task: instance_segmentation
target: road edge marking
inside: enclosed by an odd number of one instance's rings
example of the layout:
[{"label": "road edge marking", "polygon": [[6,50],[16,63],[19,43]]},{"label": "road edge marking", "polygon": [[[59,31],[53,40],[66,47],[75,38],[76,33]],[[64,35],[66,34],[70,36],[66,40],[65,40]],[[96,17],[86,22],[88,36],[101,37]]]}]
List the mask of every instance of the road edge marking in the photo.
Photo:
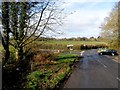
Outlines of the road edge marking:
[{"label": "road edge marking", "polygon": [[107,68],[107,66],[101,62],[99,61],[101,60],[97,60],[102,66],[103,64],[103,67]]},{"label": "road edge marking", "polygon": [[118,77],[115,78],[119,81],[120,81],[120,78]]},{"label": "road edge marking", "polygon": [[110,56],[104,56],[106,57],[117,63],[120,63],[120,62],[115,60],[115,59],[108,57]]}]

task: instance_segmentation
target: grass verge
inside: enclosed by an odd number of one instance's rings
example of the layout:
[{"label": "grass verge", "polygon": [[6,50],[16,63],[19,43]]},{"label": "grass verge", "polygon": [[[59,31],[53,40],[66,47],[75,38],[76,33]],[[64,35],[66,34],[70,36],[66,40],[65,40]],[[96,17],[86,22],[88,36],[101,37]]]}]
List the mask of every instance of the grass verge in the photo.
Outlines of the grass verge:
[{"label": "grass verge", "polygon": [[77,59],[75,58],[79,56],[76,54],[59,54],[57,59],[56,59],[55,63],[50,65],[51,64],[38,65],[34,67],[36,67],[35,71],[32,71],[27,77],[27,83],[26,87],[32,90],[41,89],[56,89],[54,88],[59,87],[60,83],[63,79],[69,75],[72,69],[73,64]]}]

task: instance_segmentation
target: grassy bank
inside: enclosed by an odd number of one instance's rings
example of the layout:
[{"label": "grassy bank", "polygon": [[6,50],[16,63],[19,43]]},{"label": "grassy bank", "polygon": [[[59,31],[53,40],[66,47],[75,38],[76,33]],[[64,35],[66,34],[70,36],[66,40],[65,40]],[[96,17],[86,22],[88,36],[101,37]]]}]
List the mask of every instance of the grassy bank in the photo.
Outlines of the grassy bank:
[{"label": "grassy bank", "polygon": [[72,66],[75,60],[78,55],[76,54],[59,54],[57,59],[55,60],[57,61],[55,61],[50,64],[51,63],[47,64],[48,63],[44,64],[40,65],[40,63],[38,66],[38,64],[35,66],[34,67],[35,70],[30,73],[27,77],[27,88],[34,90],[39,89],[47,89],[49,88],[54,89],[55,87],[59,87],[58,86],[61,81],[62,80],[69,75],[72,69]]}]

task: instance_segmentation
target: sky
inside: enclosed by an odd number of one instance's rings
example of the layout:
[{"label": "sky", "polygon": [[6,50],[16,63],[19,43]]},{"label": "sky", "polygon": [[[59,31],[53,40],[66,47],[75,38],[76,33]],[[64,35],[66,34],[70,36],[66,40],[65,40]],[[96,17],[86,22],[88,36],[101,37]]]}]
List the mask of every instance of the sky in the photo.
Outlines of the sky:
[{"label": "sky", "polygon": [[100,36],[101,29],[99,28],[104,20],[105,17],[109,16],[109,14],[114,6],[116,1],[117,2],[120,0],[62,0],[63,3],[64,1],[64,3],[61,8],[63,8],[66,10],[63,12],[68,13],[67,17],[63,21],[63,25],[60,27],[59,28],[60,31],[64,33],[62,34],[55,35],[55,38],[66,38],[77,37],[75,38],[80,37],[96,37]]},{"label": "sky", "polygon": [[64,32],[64,34],[56,36],[58,37],[56,38],[63,38],[80,37],[96,37],[100,36],[100,33],[101,29],[99,28],[102,23],[103,22],[105,17],[109,16],[110,11],[111,11],[115,4],[115,2],[117,2],[120,0],[95,0],[97,1],[93,0],[64,0],[65,4],[62,6],[65,7],[65,12],[72,12],[71,14],[66,17],[64,23],[61,28],[62,32]]}]

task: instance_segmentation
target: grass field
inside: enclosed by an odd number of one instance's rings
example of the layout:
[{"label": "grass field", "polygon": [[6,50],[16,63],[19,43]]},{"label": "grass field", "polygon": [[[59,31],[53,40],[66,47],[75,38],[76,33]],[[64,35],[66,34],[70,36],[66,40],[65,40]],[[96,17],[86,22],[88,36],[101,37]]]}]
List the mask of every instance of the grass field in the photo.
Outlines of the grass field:
[{"label": "grass field", "polygon": [[61,44],[68,45],[66,44],[78,45],[82,44],[91,45],[95,45],[104,44],[108,44],[104,42],[94,41],[72,41],[58,40],[49,40],[47,41],[37,41],[38,43],[51,44]]},{"label": "grass field", "polygon": [[46,41],[36,41],[34,45],[37,45],[39,47],[37,48],[44,49],[50,49],[55,50],[55,49],[59,50],[57,49],[62,50],[68,50],[67,45],[73,45],[73,49],[75,50],[79,50],[83,48],[81,48],[84,44],[88,47],[86,48],[93,49],[95,45],[96,47],[100,48],[98,47],[103,47],[107,46],[107,43],[103,42],[95,41],[81,41],[67,40],[48,40]]},{"label": "grass field", "polygon": [[[77,41],[63,40],[48,40],[46,41],[35,41],[35,44],[32,45],[34,45],[38,44],[37,47],[37,49],[50,49],[55,50],[56,49],[63,50],[67,50],[67,47],[65,47],[69,44],[75,45],[73,47],[74,50],[79,50],[81,45],[85,44],[86,45],[93,45],[94,47],[94,45],[98,46],[102,45],[106,45],[108,44],[104,42],[94,41]],[[0,46],[0,51],[4,49],[2,48],[4,47]]]}]

